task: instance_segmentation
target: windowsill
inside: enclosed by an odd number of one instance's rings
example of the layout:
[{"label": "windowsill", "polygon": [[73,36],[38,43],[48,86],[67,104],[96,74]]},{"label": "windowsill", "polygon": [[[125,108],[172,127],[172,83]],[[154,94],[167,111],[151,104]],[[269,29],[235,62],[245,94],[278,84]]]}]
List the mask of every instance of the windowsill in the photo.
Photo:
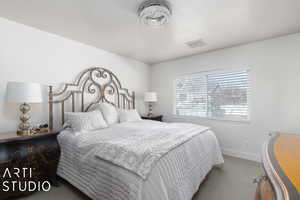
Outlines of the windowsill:
[{"label": "windowsill", "polygon": [[244,119],[246,120],[240,119],[241,120],[237,119],[226,119],[218,118],[208,117],[192,116],[178,115],[174,114],[170,116],[173,118],[178,119],[183,119],[198,120],[196,119],[207,120],[218,121],[231,122],[240,123],[249,124],[251,123],[250,119]]}]

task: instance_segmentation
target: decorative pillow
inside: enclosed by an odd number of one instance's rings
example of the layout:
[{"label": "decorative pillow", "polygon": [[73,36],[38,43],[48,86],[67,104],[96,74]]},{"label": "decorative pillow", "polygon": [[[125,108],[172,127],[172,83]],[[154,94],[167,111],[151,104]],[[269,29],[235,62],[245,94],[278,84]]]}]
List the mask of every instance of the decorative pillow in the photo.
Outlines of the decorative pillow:
[{"label": "decorative pillow", "polygon": [[104,118],[108,125],[110,125],[115,124],[119,122],[119,115],[117,109],[112,104],[106,103],[97,103],[99,104],[95,104],[92,108],[92,110],[100,110],[102,113]]},{"label": "decorative pillow", "polygon": [[108,127],[108,126],[104,119],[103,118],[102,113],[98,110],[94,110],[96,111],[88,112],[66,112],[65,115],[66,119],[66,124],[67,124],[75,131],[80,131],[78,132],[85,131],[89,131],[98,129],[102,129]]},{"label": "decorative pillow", "polygon": [[119,112],[119,116],[121,124],[123,122],[129,122],[140,121],[142,120],[136,109],[130,110],[126,110],[120,109]]}]

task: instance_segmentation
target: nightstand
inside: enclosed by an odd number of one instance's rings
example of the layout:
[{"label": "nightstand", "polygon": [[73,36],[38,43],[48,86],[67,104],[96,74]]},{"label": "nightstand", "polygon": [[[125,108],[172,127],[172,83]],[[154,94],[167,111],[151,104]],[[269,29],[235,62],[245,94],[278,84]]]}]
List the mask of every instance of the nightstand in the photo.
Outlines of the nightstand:
[{"label": "nightstand", "polygon": [[154,116],[150,117],[146,116],[142,116],[142,119],[144,119],[158,121],[162,122],[163,115],[157,115],[159,116]]},{"label": "nightstand", "polygon": [[[5,199],[27,195],[33,192],[28,187],[25,191],[21,191],[18,186],[12,192],[13,181],[17,181],[17,186],[21,185],[24,189],[24,183],[28,184],[28,181],[35,182],[35,184],[40,184],[47,181],[57,186],[56,174],[60,153],[59,145],[56,138],[59,132],[60,131],[50,131],[47,133],[43,133],[27,136],[19,136],[15,133],[0,133],[0,173],[1,183],[8,181],[9,191],[0,190],[0,195],[1,199]],[[20,169],[20,173],[16,174],[14,173]],[[23,171],[24,168],[28,170]],[[9,171],[10,175],[7,172]]]}]

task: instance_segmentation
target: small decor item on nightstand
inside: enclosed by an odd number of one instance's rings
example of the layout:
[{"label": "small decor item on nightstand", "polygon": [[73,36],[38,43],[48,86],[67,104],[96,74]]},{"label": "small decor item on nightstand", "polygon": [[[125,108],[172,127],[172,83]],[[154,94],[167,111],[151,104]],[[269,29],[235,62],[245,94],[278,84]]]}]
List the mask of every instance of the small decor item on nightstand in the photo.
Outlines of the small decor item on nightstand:
[{"label": "small decor item on nightstand", "polygon": [[35,134],[48,133],[50,131],[48,127],[48,124],[39,124],[41,125],[34,126],[32,130],[31,129],[31,134]]},{"label": "small decor item on nightstand", "polygon": [[21,123],[19,124],[18,131],[17,130],[18,135],[30,135],[31,133],[31,127],[29,121],[31,117],[30,114],[30,105],[27,103],[41,103],[42,101],[42,96],[41,85],[36,83],[32,83],[12,82],[8,82],[7,86],[6,95],[6,100],[7,102],[16,103],[21,103],[20,108],[21,113],[20,117]]},{"label": "small decor item on nightstand", "polygon": [[150,117],[152,117],[153,116],[152,111],[152,106],[153,106],[152,104],[156,102],[157,102],[157,94],[154,92],[146,92],[145,94],[144,101],[149,103],[149,111],[147,116]]}]

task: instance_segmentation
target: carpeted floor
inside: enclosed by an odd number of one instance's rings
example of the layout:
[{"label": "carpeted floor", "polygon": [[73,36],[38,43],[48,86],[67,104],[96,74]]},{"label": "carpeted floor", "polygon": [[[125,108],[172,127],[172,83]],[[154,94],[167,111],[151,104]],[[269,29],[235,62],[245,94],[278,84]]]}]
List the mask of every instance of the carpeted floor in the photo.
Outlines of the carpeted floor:
[{"label": "carpeted floor", "polygon": [[[231,157],[225,156],[225,162],[224,166],[220,169],[213,169],[209,174],[206,179],[201,185],[199,190],[194,196],[193,200],[253,200],[255,193],[256,185],[252,183],[253,179],[262,173],[259,163],[254,162]],[[67,183],[62,182],[59,188],[52,187],[51,192],[42,192],[36,193],[30,196],[25,198],[20,198],[23,200],[90,200],[86,196]]]}]

